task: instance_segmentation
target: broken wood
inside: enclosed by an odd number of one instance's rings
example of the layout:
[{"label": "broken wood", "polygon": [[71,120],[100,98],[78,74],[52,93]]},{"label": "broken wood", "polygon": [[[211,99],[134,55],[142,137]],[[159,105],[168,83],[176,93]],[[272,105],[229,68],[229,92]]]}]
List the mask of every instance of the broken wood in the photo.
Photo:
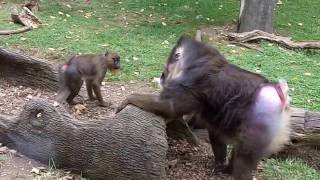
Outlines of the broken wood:
[{"label": "broken wood", "polygon": [[40,5],[40,0],[30,0],[30,1],[24,4],[23,7],[25,7],[29,9],[29,10],[33,12],[38,11],[39,11],[40,7],[39,3]]},{"label": "broken wood", "polygon": [[28,27],[37,28],[42,24],[41,20],[33,13],[26,7],[23,7],[21,11],[20,12],[16,9],[13,10],[11,14],[12,21],[15,23],[17,23]]},{"label": "broken wood", "polygon": [[57,168],[63,168],[72,169],[74,173],[79,173],[91,179],[139,179],[143,180],[154,179],[166,179],[166,155],[168,147],[165,130],[166,126],[163,119],[159,117],[133,106],[129,106],[112,118],[107,118],[103,120],[83,122],[74,118],[62,107],[56,107],[45,99],[34,98],[27,102],[22,112],[17,117],[11,117],[0,115],[0,143],[25,155],[46,164],[49,162],[53,162]]},{"label": "broken wood", "polygon": [[27,26],[19,29],[13,30],[8,30],[0,31],[0,35],[8,35],[17,34],[25,32],[32,30],[32,27],[31,26]]},{"label": "broken wood", "polygon": [[201,30],[197,30],[196,32],[195,39],[196,40],[200,42],[202,42],[202,34]]},{"label": "broken wood", "polygon": [[284,37],[258,30],[253,30],[253,31],[241,33],[229,33],[228,36],[229,40],[243,43],[248,42],[259,40],[266,40],[272,42],[274,42],[286,48],[291,49],[319,49],[320,47],[320,41],[314,41],[296,42],[292,41],[290,37]]},{"label": "broken wood", "polygon": [[296,108],[292,108],[291,121],[291,129],[292,127],[291,139],[295,144],[308,145],[320,145],[320,112],[310,112],[302,109]]}]

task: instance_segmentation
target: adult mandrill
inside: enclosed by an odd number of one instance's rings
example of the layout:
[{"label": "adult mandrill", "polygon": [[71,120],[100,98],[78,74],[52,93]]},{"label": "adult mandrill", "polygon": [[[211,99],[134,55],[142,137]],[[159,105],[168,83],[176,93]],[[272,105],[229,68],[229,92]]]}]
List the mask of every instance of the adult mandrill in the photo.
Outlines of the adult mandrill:
[{"label": "adult mandrill", "polygon": [[[84,80],[85,82],[87,91],[89,99],[90,100],[98,99],[100,106],[110,106],[111,104],[103,100],[101,93],[100,87],[103,80],[108,69],[109,71],[115,72],[120,69],[120,56],[116,53],[110,53],[106,52],[105,54],[93,55],[92,54],[75,56],[71,57],[59,70],[59,75],[60,89],[56,100],[61,103],[61,102],[66,101],[70,104],[74,104],[73,99],[79,93]],[[96,99],[93,95],[93,91],[96,96]]]},{"label": "adult mandrill", "polygon": [[[162,75],[162,89],[160,95],[134,94],[129,96],[120,106],[117,110],[117,113],[128,104],[132,104],[145,110],[162,116],[166,118],[176,118],[186,114],[192,113],[198,115],[206,122],[215,158],[215,172],[231,173],[235,179],[240,180],[252,179],[251,173],[256,167],[260,159],[280,150],[289,139],[289,114],[290,116],[288,89],[287,83],[283,81],[275,82],[271,82],[262,76],[245,70],[228,62],[216,49],[194,40],[182,37],[179,40],[169,56],[165,69]],[[230,163],[226,165],[227,144],[233,144],[233,149]]]}]

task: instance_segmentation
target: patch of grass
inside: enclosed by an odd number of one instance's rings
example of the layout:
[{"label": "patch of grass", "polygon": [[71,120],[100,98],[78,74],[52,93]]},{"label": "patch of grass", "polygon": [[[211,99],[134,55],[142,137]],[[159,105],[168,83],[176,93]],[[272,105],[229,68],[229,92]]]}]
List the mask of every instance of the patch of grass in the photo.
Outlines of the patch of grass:
[{"label": "patch of grass", "polygon": [[320,15],[319,13],[320,1],[308,0],[300,1],[302,0],[282,0],[283,5],[279,5],[276,13],[275,22],[275,27],[277,31],[285,35],[287,34],[293,37],[294,40],[302,41],[303,40],[320,40]]},{"label": "patch of grass", "polygon": [[[155,77],[159,76],[167,56],[174,43],[180,35],[194,33],[195,29],[202,25],[221,25],[225,23],[230,23],[237,13],[238,5],[238,1],[228,0],[221,3],[218,1],[198,1],[198,3],[187,1],[160,1],[152,0],[148,1],[136,0],[125,0],[120,2],[111,0],[92,1],[89,5],[84,3],[82,0],[76,1],[54,1],[44,0],[41,5],[41,10],[38,15],[47,25],[41,28],[22,34],[4,37],[0,39],[0,44],[7,46],[17,45],[23,48],[36,48],[45,54],[54,53],[66,56],[78,53],[91,53],[104,52],[106,49],[119,51],[122,59],[123,71],[120,76],[113,76],[109,79],[116,80],[127,80],[134,79],[149,80]],[[0,21],[5,25],[5,29],[19,26]],[[9,14],[9,11],[1,11],[1,15]],[[72,8],[67,7],[68,3]]]},{"label": "patch of grass", "polygon": [[309,167],[302,161],[293,159],[282,161],[277,160],[273,159],[269,159],[264,163],[263,178],[263,179],[270,180],[268,179],[279,180],[283,180],[287,179],[296,180],[302,180],[300,179],[307,180],[313,180],[320,179],[320,175],[316,170]]}]

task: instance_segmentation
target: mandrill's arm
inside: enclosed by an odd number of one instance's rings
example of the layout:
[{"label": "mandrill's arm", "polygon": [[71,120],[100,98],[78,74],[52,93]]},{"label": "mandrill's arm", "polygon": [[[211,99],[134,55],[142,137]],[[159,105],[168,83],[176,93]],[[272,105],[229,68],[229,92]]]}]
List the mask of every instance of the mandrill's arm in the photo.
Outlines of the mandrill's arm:
[{"label": "mandrill's arm", "polygon": [[161,100],[158,95],[148,94],[132,94],[124,100],[118,108],[117,107],[116,113],[120,112],[123,109],[129,104],[131,104],[140,108],[146,111],[162,116],[168,118],[177,116],[177,115],[169,100]]},{"label": "mandrill's arm", "polygon": [[176,118],[183,115],[188,113],[197,111],[198,108],[201,107],[199,102],[189,93],[187,91],[175,89],[176,90],[171,92],[167,91],[162,92],[160,96],[159,95],[145,94],[133,94],[128,97],[121,104],[118,108],[116,112],[117,113],[123,109],[129,104],[134,105],[144,110],[161,116],[165,118]]}]

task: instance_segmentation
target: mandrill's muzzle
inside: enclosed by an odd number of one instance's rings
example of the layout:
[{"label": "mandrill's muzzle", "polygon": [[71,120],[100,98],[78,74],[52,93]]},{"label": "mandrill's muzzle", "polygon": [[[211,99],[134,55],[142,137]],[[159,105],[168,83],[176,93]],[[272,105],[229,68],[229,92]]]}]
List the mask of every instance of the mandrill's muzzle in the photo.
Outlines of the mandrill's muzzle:
[{"label": "mandrill's muzzle", "polygon": [[111,71],[112,74],[115,75],[119,74],[120,70],[120,68],[114,69],[114,67]]}]

